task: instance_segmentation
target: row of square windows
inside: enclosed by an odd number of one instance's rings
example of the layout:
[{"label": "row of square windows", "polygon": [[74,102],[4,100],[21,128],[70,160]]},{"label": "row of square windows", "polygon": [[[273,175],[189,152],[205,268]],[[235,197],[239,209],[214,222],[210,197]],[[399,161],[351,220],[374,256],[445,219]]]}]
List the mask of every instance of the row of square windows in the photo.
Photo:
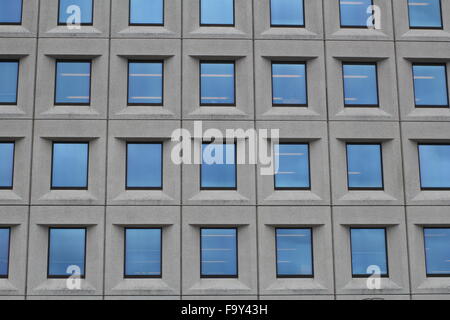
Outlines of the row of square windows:
[{"label": "row of square windows", "polygon": [[[160,278],[162,274],[163,228],[125,228],[124,261],[124,278]],[[204,278],[229,278],[238,277],[238,228],[200,228],[200,275]],[[50,227],[49,229],[47,278],[66,278],[74,274],[84,278],[86,273],[86,250],[87,228],[62,228]],[[313,228],[276,228],[275,233],[276,262],[276,272],[278,278],[314,277]],[[386,228],[350,228],[351,258],[352,275],[354,278],[370,276],[375,273],[383,277],[389,277]],[[450,228],[423,228],[426,265],[426,272],[428,277],[450,276],[450,268],[448,264],[450,257]],[[1,227],[0,232],[0,278],[7,278],[9,273],[10,239],[11,228]]]},{"label": "row of square windows", "polygon": [[[234,61],[200,61],[200,106],[236,106],[236,92],[235,65]],[[163,106],[164,68],[164,61],[128,61],[128,105],[138,105]],[[91,61],[62,61],[56,61],[55,92],[54,101],[55,105],[90,105],[91,97]],[[285,62],[274,62],[272,64],[272,106],[308,106],[307,81],[307,63]],[[377,64],[373,63],[343,62],[344,103],[345,107],[379,107]],[[414,85],[415,103],[416,107],[449,107],[449,101],[446,64],[412,64],[412,70]],[[0,61],[0,104],[13,105],[17,103],[19,61]]]},{"label": "row of square windows", "polygon": [[[410,28],[443,29],[441,0],[422,0],[418,2],[414,0],[408,0]],[[200,0],[200,26],[235,26],[235,5],[234,0]],[[272,26],[305,27],[304,0],[270,0],[270,18]],[[164,0],[130,0],[129,4],[130,8],[129,25],[164,25]],[[368,22],[374,13],[372,8],[373,0],[360,0],[356,1],[346,0],[339,0],[340,16],[341,27],[359,28],[367,28]],[[66,24],[74,12],[73,5],[80,7],[80,24],[85,25],[93,25],[93,0],[59,0],[58,25]],[[7,24],[20,24],[22,19],[22,0],[0,0],[0,23]]]},{"label": "row of square windows", "polygon": [[[162,174],[163,168],[162,143],[129,142],[126,146],[127,150],[126,157],[125,187],[129,190],[163,190],[163,184]],[[53,148],[51,178],[51,188],[71,190],[82,189],[88,189],[89,164],[89,142],[53,142]],[[200,186],[202,190],[237,190],[237,160],[236,144],[226,144],[202,143],[202,161],[200,173]],[[384,190],[382,150],[382,144],[352,144],[346,144],[347,152],[347,181],[349,190]],[[311,186],[309,144],[274,144],[274,155],[276,171],[274,177],[274,187],[278,190],[310,190]],[[420,164],[420,181],[422,190],[429,190],[450,189],[450,145],[419,144],[418,148]],[[0,142],[0,189],[13,189],[14,153],[15,142]]]}]

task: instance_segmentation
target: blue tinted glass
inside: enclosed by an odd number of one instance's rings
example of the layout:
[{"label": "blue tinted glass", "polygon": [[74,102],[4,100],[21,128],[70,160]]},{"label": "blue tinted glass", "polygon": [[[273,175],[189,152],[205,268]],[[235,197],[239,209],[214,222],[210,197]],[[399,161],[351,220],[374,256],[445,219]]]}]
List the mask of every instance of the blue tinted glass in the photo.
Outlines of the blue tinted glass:
[{"label": "blue tinted glass", "polygon": [[89,143],[53,143],[53,153],[52,184],[52,188],[87,188],[88,170],[88,155]]},{"label": "blue tinted glass", "polygon": [[127,146],[127,188],[162,188],[162,144],[157,144],[129,143]]},{"label": "blue tinted glass", "polygon": [[371,266],[376,266],[380,269],[381,275],[387,275],[387,261],[386,240],[385,229],[351,229],[352,263],[352,269],[353,275],[369,275],[374,273],[367,269]]},{"label": "blue tinted glass", "polygon": [[277,245],[277,272],[278,276],[313,276],[312,246],[312,235],[310,229],[276,229]]},{"label": "blue tinted glass", "polygon": [[10,229],[8,228],[0,228],[0,277],[4,277],[8,276],[9,258],[9,249]]},{"label": "blue tinted glass", "polygon": [[0,23],[5,24],[16,24],[21,23],[22,17],[22,0],[0,0]]},{"label": "blue tinted glass", "polygon": [[307,105],[306,79],[306,68],[305,64],[272,64],[273,104],[276,105]]},{"label": "blue tinted glass", "polygon": [[280,144],[275,146],[275,164],[279,171],[275,175],[275,188],[298,188],[302,189],[310,187],[309,156],[309,144]]},{"label": "blue tinted glass", "polygon": [[164,23],[164,0],[130,0],[130,24],[158,24],[160,25]]},{"label": "blue tinted glass", "polygon": [[60,229],[50,228],[49,256],[48,261],[48,276],[69,276],[73,273],[68,272],[68,268],[72,266],[78,267],[80,270],[80,276],[84,276],[85,272],[85,241],[86,229]]},{"label": "blue tinted glass", "polygon": [[424,228],[425,249],[426,261],[427,275],[450,275],[450,228]]},{"label": "blue tinted glass", "polygon": [[419,145],[420,171],[421,186],[423,189],[430,188],[450,188],[450,145]]},{"label": "blue tinted glass", "polygon": [[234,104],[235,102],[235,72],[234,63],[201,63],[201,104],[207,105]]},{"label": "blue tinted glass", "polygon": [[367,22],[371,15],[372,15],[372,11],[367,12],[370,5],[372,5],[372,0],[340,0],[340,18],[342,27],[367,27]]},{"label": "blue tinted glass", "polygon": [[271,0],[271,24],[275,26],[277,25],[284,26],[304,26],[304,0]]},{"label": "blue tinted glass", "polygon": [[415,102],[416,106],[448,106],[448,93],[446,73],[446,65],[414,65],[413,68],[414,83],[415,97]]},{"label": "blue tinted glass", "polygon": [[237,229],[201,229],[201,276],[237,276]]},{"label": "blue tinted glass", "polygon": [[225,189],[236,188],[236,163],[235,158],[236,146],[233,144],[202,144],[201,187],[202,188],[206,189],[210,188]]},{"label": "blue tinted glass", "polygon": [[55,103],[60,104],[90,104],[90,88],[91,66],[91,62],[57,62],[56,81],[56,89]]},{"label": "blue tinted glass", "polygon": [[128,100],[128,104],[157,104],[162,105],[163,101],[163,64],[160,62],[129,62],[129,77]]},{"label": "blue tinted glass", "polygon": [[17,104],[17,93],[18,75],[19,63],[14,61],[0,61],[0,104]]},{"label": "blue tinted glass", "polygon": [[383,186],[382,168],[381,149],[381,145],[368,145],[348,144],[347,147],[348,175],[348,188],[382,188]]},{"label": "blue tinted glass", "polygon": [[0,188],[12,188],[13,184],[13,180],[14,158],[14,143],[0,143]]},{"label": "blue tinted glass", "polygon": [[89,24],[93,24],[93,0],[60,0],[59,11],[59,24],[66,24],[68,21],[72,23],[71,17],[79,11],[70,6],[75,6],[79,7],[80,17],[80,21],[73,21],[73,23]]},{"label": "blue tinted glass", "polygon": [[200,0],[201,12],[201,25],[234,25],[234,0]]},{"label": "blue tinted glass", "polygon": [[350,106],[365,106],[363,105],[371,106],[378,105],[377,76],[377,69],[375,64],[365,64],[361,65],[351,64],[343,64],[344,90],[345,105]]},{"label": "blue tinted glass", "polygon": [[126,229],[125,268],[125,276],[139,276],[143,277],[156,276],[161,276],[161,229]]},{"label": "blue tinted glass", "polygon": [[440,0],[408,0],[409,16],[410,27],[415,28],[442,28],[441,9],[441,5]]}]

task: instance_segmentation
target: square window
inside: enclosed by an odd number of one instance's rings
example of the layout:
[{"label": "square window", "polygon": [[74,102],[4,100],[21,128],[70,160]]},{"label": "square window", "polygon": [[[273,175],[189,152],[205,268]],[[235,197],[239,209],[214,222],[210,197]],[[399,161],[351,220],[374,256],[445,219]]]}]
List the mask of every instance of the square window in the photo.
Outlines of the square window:
[{"label": "square window", "polygon": [[276,229],[276,243],[277,265],[277,277],[313,277],[313,264],[312,229]]},{"label": "square window", "polygon": [[450,189],[450,145],[419,145],[419,157],[420,177],[420,181],[422,190],[445,189]]},{"label": "square window", "polygon": [[440,0],[408,0],[409,20],[410,28],[415,29],[442,29],[443,25],[442,19],[441,2]]},{"label": "square window", "polygon": [[10,239],[10,228],[0,228],[0,278],[8,278],[9,272],[9,261]]},{"label": "square window", "polygon": [[56,75],[55,98],[55,105],[90,105],[91,73],[91,61],[56,61]]},{"label": "square window", "polygon": [[273,106],[307,106],[307,89],[306,68],[306,64],[302,63],[272,63],[272,92]]},{"label": "square window", "polygon": [[126,189],[162,189],[162,143],[127,143],[127,160]]},{"label": "square window", "polygon": [[237,171],[236,162],[236,144],[225,144],[203,143],[202,146],[202,159],[200,183],[202,190],[236,190]]},{"label": "square window", "polygon": [[52,167],[51,184],[51,189],[87,189],[88,185],[88,169],[89,147],[89,143],[79,143],[55,142],[53,145]]},{"label": "square window", "polygon": [[146,26],[153,25],[157,25],[161,26],[164,25],[164,0],[130,0],[129,17],[129,25],[141,25]]},{"label": "square window", "polygon": [[235,106],[235,66],[234,62],[200,62],[200,106]]},{"label": "square window", "polygon": [[379,107],[378,94],[377,68],[376,63],[364,64],[343,63],[343,70],[344,94],[344,107]]},{"label": "square window", "polygon": [[148,105],[163,106],[163,62],[159,61],[159,62],[130,61],[128,65],[128,105]]},{"label": "square window", "polygon": [[275,189],[295,190],[296,189],[305,190],[310,190],[310,177],[309,154],[309,144],[277,144],[275,147],[275,166],[277,169],[275,176]]},{"label": "square window", "polygon": [[19,61],[0,61],[0,105],[17,105],[18,86]]},{"label": "square window", "polygon": [[426,267],[426,272],[428,277],[450,276],[450,228],[424,228],[424,232]]},{"label": "square window", "polygon": [[437,65],[421,65],[415,64],[413,68],[414,86],[415,104],[416,107],[449,107],[447,81],[447,72],[445,64]]},{"label": "square window", "polygon": [[14,164],[14,156],[15,144],[11,142],[0,142],[0,189],[13,189]]},{"label": "square window", "polygon": [[304,0],[270,0],[271,26],[278,27],[276,26],[297,27],[305,27],[304,16]]},{"label": "square window", "polygon": [[373,0],[340,0],[340,23],[341,27],[352,28],[368,28],[368,21],[372,14],[371,6],[373,5]]},{"label": "square window", "polygon": [[381,144],[347,144],[347,166],[348,186],[349,190],[361,189],[364,190],[382,190],[383,188],[382,150]]},{"label": "square window", "polygon": [[0,0],[0,24],[21,24],[22,20],[22,0]]},{"label": "square window", "polygon": [[375,270],[379,271],[382,277],[387,277],[388,275],[387,249],[386,230],[383,228],[378,229],[356,228],[351,228],[351,246],[352,268],[352,273],[353,277],[368,277],[374,274]]},{"label": "square window", "polygon": [[232,278],[238,276],[237,249],[237,229],[233,228],[227,229],[201,229],[201,277],[214,277],[218,278],[222,277],[225,278],[229,277]]},{"label": "square window", "polygon": [[67,278],[73,274],[78,275],[83,278],[85,277],[85,265],[86,243],[86,228],[49,228],[48,265],[48,278]]},{"label": "square window", "polygon": [[[93,0],[59,0],[58,25],[63,25],[69,23],[78,23],[82,25],[93,25]],[[79,13],[79,17],[77,16]]]},{"label": "square window", "polygon": [[161,229],[146,229],[142,228],[138,229],[134,228],[125,228],[125,278],[150,278],[161,277],[162,253],[162,234]]},{"label": "square window", "polygon": [[234,0],[200,0],[200,25],[205,26],[234,26]]}]

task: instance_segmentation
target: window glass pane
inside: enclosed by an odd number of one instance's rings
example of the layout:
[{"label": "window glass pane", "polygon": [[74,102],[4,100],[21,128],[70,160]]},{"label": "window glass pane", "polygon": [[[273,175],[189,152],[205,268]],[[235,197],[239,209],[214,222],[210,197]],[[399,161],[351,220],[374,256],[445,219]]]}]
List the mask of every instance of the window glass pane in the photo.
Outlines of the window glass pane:
[{"label": "window glass pane", "polygon": [[450,145],[419,145],[420,174],[421,186],[424,189],[431,188],[441,188],[446,189],[450,188]]},{"label": "window glass pane", "polygon": [[138,277],[161,276],[161,229],[125,229],[126,235],[125,272],[125,276]]},{"label": "window glass pane", "polygon": [[231,189],[236,188],[236,164],[235,157],[236,148],[235,144],[202,144],[201,187],[202,189]]},{"label": "window glass pane", "polygon": [[340,19],[342,27],[367,27],[367,22],[370,16],[372,15],[371,11],[367,12],[370,5],[372,5],[372,0],[340,0]]},{"label": "window glass pane", "polygon": [[88,170],[88,155],[89,143],[53,143],[53,149],[52,188],[87,188]]},{"label": "window glass pane", "polygon": [[309,144],[277,144],[275,147],[275,164],[278,171],[275,175],[275,188],[300,188],[302,189],[310,187],[309,158]]},{"label": "window glass pane", "polygon": [[386,240],[385,229],[351,229],[352,267],[353,276],[371,275],[373,272],[367,269],[371,266],[376,266],[380,269],[381,275],[387,275],[387,261]]},{"label": "window glass pane", "polygon": [[201,276],[237,276],[237,229],[201,229]]},{"label": "window glass pane", "polygon": [[90,88],[91,66],[91,62],[57,62],[56,79],[56,90],[55,103],[60,104],[90,104]]},{"label": "window glass pane", "polygon": [[162,144],[127,143],[127,188],[162,188]]},{"label": "window glass pane", "polygon": [[73,273],[67,272],[69,267],[74,266],[78,267],[80,270],[80,276],[84,276],[85,272],[85,243],[86,229],[64,229],[50,228],[49,255],[48,276],[69,276]]},{"label": "window glass pane", "polygon": [[382,188],[383,186],[382,168],[381,149],[381,145],[372,145],[348,144],[347,147],[348,175],[348,188]]},{"label": "window glass pane", "polygon": [[235,103],[235,68],[234,63],[201,63],[201,104],[206,105],[223,105],[221,104],[232,105]]},{"label": "window glass pane", "polygon": [[307,105],[306,79],[306,68],[305,64],[296,64],[286,63],[280,64],[274,63],[272,65],[273,105]]},{"label": "window glass pane", "polygon": [[[71,16],[73,16],[77,11],[70,6],[75,6],[79,7],[80,11],[80,19],[79,23],[84,24],[93,24],[93,0],[59,0],[60,5],[59,6],[59,24],[66,24]],[[78,23],[78,21],[74,21],[74,23]]]},{"label": "window glass pane", "polygon": [[311,229],[276,229],[277,257],[277,272],[278,276],[313,276],[312,245],[312,235]]},{"label": "window glass pane", "polygon": [[17,93],[18,75],[19,63],[16,61],[0,61],[0,104],[17,104]]},{"label": "window glass pane", "polygon": [[157,24],[162,25],[164,22],[164,0],[130,0],[130,24]]},{"label": "window glass pane", "polygon": [[375,64],[343,64],[344,90],[345,106],[378,106],[377,74],[377,69]]},{"label": "window glass pane", "polygon": [[441,5],[440,0],[408,0],[409,15],[410,27],[415,28],[442,28]]},{"label": "window glass pane", "polygon": [[425,249],[426,261],[427,275],[450,275],[450,228],[424,228]]},{"label": "window glass pane", "polygon": [[14,158],[14,143],[0,143],[0,188],[12,188],[13,184],[13,180]]},{"label": "window glass pane", "polygon": [[201,25],[234,25],[234,0],[200,0],[201,12]]},{"label": "window glass pane", "polygon": [[10,229],[8,228],[0,228],[0,277],[7,277],[8,275],[9,261],[9,249],[10,243],[9,245],[10,237]]},{"label": "window glass pane", "polygon": [[270,4],[271,6],[271,24],[274,26],[278,25],[283,26],[304,26],[304,0],[271,0]]},{"label": "window glass pane", "polygon": [[21,23],[22,17],[22,0],[0,0],[0,23],[3,24],[16,24]]},{"label": "window glass pane", "polygon": [[163,64],[160,62],[129,62],[129,78],[128,101],[129,104],[155,104],[162,105],[163,101]]},{"label": "window glass pane", "polygon": [[447,107],[449,105],[448,100],[446,65],[414,65],[413,68],[414,83],[415,97],[415,102],[416,106],[443,106]]}]

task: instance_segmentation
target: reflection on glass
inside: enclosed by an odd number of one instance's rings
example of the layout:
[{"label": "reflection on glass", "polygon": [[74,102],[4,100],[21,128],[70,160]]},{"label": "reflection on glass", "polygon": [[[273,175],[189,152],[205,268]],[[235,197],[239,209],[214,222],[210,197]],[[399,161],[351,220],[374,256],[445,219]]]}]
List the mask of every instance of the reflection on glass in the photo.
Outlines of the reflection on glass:
[{"label": "reflection on glass", "polygon": [[69,267],[73,266],[80,269],[80,276],[84,276],[85,272],[85,249],[86,229],[81,228],[81,229],[70,228],[64,229],[54,228],[50,228],[48,267],[48,277],[67,277],[73,274],[68,271]]},{"label": "reflection on glass", "polygon": [[4,143],[0,142],[0,189],[9,189],[13,187],[13,182],[14,160],[14,151],[15,143]]},{"label": "reflection on glass", "polygon": [[235,67],[234,63],[211,63],[203,62],[200,67],[201,87],[201,99],[200,103],[203,105],[235,105]]},{"label": "reflection on glass", "polygon": [[[59,19],[58,23],[61,24],[72,23],[71,18],[73,16],[79,11],[73,8],[79,7],[80,19],[79,24],[93,24],[93,0],[59,0]],[[73,23],[77,23],[79,21],[73,21]]]},{"label": "reflection on glass", "polygon": [[236,144],[225,144],[203,143],[202,148],[201,182],[201,189],[232,189],[236,188]]},{"label": "reflection on glass", "polygon": [[52,180],[52,189],[65,188],[87,188],[88,172],[88,155],[89,143],[53,143]]},{"label": "reflection on glass", "polygon": [[161,229],[136,229],[128,228],[124,230],[126,234],[125,255],[125,276],[132,277],[157,277],[161,276]]},{"label": "reflection on glass", "polygon": [[130,0],[130,25],[162,25],[164,22],[164,0]]},{"label": "reflection on glass", "polygon": [[381,145],[377,144],[348,144],[347,147],[348,175],[348,187],[355,189],[379,189],[383,188],[382,166],[381,151]]},{"label": "reflection on glass", "polygon": [[162,144],[158,143],[127,143],[127,188],[144,188],[153,189],[162,187]]},{"label": "reflection on glass", "polygon": [[378,106],[377,72],[376,64],[343,64],[344,90],[344,99],[345,106]]},{"label": "reflection on glass", "polygon": [[230,277],[237,276],[237,229],[201,229],[201,276],[213,277],[216,276]]},{"label": "reflection on glass", "polygon": [[22,20],[22,0],[0,0],[0,24],[20,24]]},{"label": "reflection on glass", "polygon": [[374,272],[371,272],[369,267],[376,266],[380,271],[382,276],[388,274],[386,239],[385,229],[356,229],[351,229],[352,267],[353,276],[369,276]]},{"label": "reflection on glass", "polygon": [[9,262],[9,249],[10,243],[9,245],[10,237],[10,229],[8,228],[0,228],[0,278],[4,278],[8,276]]},{"label": "reflection on glass", "polygon": [[57,62],[56,75],[56,87],[55,104],[90,104],[90,88],[91,66],[91,62]]},{"label": "reflection on glass", "polygon": [[273,63],[272,65],[273,105],[298,105],[305,106],[307,103],[306,80],[306,66],[304,63],[300,64],[292,63]]},{"label": "reflection on glass", "polygon": [[13,105],[17,103],[17,93],[18,75],[19,63],[16,61],[0,61],[0,104],[9,104]]},{"label": "reflection on glass", "polygon": [[372,16],[372,11],[368,8],[373,5],[373,0],[340,0],[340,15],[341,27],[367,27],[368,23],[368,19]]},{"label": "reflection on glass", "polygon": [[128,104],[134,104],[163,105],[163,63],[159,62],[130,62],[129,65]]},{"label": "reflection on glass", "polygon": [[270,0],[271,10],[271,26],[304,26],[304,0]]},{"label": "reflection on glass", "polygon": [[408,0],[409,18],[410,28],[442,28],[441,5],[440,0]]},{"label": "reflection on glass", "polygon": [[450,228],[424,228],[425,251],[426,259],[426,269],[428,276],[435,276],[450,275]]},{"label": "reflection on glass", "polygon": [[450,145],[419,145],[420,174],[421,185],[422,189],[450,189]]},{"label": "reflection on glass", "polygon": [[200,0],[201,13],[200,22],[201,25],[234,25],[234,0]]},{"label": "reflection on glass", "polygon": [[278,171],[275,175],[275,189],[310,189],[309,156],[309,144],[277,144],[275,147],[275,165]]},{"label": "reflection on glass", "polygon": [[434,107],[448,107],[449,103],[448,99],[446,65],[413,65],[414,86],[415,96],[415,102],[416,106],[421,107],[427,106]]},{"label": "reflection on glass", "polygon": [[277,275],[283,277],[294,276],[313,276],[312,245],[312,233],[311,229],[276,229],[277,259]]}]

